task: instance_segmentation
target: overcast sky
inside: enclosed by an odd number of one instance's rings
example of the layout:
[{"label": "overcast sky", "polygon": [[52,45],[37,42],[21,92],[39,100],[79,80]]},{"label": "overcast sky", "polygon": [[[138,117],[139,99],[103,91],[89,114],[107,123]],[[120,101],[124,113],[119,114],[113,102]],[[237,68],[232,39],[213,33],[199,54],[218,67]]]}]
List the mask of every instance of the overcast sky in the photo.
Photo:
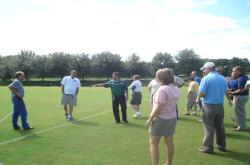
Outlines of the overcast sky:
[{"label": "overcast sky", "polygon": [[6,55],[17,54],[22,50],[33,50],[37,54],[46,54],[58,51],[63,51],[67,53],[81,53],[83,52],[91,54],[107,51],[119,54],[125,59],[134,52],[140,56],[142,60],[151,61],[153,56],[158,52],[166,52],[170,53],[174,56],[181,50],[187,48],[191,48],[203,58],[231,58],[235,56],[250,59],[250,0],[0,0],[0,55]]}]

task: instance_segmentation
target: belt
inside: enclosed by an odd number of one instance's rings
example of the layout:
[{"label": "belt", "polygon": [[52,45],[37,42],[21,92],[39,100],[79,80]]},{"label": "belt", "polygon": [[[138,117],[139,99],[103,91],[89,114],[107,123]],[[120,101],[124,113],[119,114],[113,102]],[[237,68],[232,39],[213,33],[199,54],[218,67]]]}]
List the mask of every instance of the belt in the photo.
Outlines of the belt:
[{"label": "belt", "polygon": [[66,95],[72,96],[73,97],[75,95],[69,94],[67,94],[63,93]]}]

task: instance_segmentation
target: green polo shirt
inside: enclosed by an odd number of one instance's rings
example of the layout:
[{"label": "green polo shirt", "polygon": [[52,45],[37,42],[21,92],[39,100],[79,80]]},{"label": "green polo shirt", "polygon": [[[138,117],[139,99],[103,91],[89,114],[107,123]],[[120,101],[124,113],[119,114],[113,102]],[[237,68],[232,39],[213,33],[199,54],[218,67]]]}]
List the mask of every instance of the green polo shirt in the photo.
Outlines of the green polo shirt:
[{"label": "green polo shirt", "polygon": [[110,87],[112,95],[115,96],[120,96],[125,94],[125,90],[126,91],[128,90],[127,86],[125,82],[120,80],[114,81],[116,80],[111,80],[109,81],[105,83],[104,82],[104,87],[106,88]]}]

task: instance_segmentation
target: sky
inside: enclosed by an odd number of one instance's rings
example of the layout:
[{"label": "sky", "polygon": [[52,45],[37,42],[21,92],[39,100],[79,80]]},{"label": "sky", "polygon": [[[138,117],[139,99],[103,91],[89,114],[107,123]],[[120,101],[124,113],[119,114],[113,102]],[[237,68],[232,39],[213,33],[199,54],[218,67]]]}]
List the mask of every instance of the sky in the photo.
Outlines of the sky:
[{"label": "sky", "polygon": [[159,52],[170,53],[173,57],[180,51],[186,48],[194,50],[202,58],[228,58],[237,57],[250,59],[250,0],[0,0],[0,56],[17,54],[22,50],[31,50],[39,55],[57,52],[62,52],[76,54],[83,53],[93,54],[108,51],[121,55],[124,60],[134,53],[140,56],[142,61],[151,61],[154,55]]}]

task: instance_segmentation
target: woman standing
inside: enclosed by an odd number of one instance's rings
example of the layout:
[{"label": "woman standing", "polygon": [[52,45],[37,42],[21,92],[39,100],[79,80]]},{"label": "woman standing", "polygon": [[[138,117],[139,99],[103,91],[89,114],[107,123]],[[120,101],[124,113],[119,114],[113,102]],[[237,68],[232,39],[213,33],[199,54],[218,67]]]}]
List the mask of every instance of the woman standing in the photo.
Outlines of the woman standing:
[{"label": "woman standing", "polygon": [[134,112],[134,117],[137,118],[141,117],[141,115],[140,111],[139,111],[142,98],[141,90],[142,86],[142,84],[140,80],[140,76],[138,75],[134,75],[133,77],[133,81],[129,87],[127,88],[132,90],[132,97],[130,101],[130,103],[132,107],[133,108],[135,113]]},{"label": "woman standing", "polygon": [[149,118],[147,121],[147,125],[149,126],[150,141],[149,139],[150,147],[151,159],[153,165],[158,165],[159,161],[159,143],[162,136],[167,147],[167,156],[168,158],[165,164],[168,165],[172,165],[172,161],[174,153],[174,148],[173,137],[177,120],[176,107],[180,94],[179,88],[174,85],[174,74],[172,69],[166,68],[164,69],[159,69],[156,74],[156,80],[161,86],[157,91],[153,99],[153,108]]}]

